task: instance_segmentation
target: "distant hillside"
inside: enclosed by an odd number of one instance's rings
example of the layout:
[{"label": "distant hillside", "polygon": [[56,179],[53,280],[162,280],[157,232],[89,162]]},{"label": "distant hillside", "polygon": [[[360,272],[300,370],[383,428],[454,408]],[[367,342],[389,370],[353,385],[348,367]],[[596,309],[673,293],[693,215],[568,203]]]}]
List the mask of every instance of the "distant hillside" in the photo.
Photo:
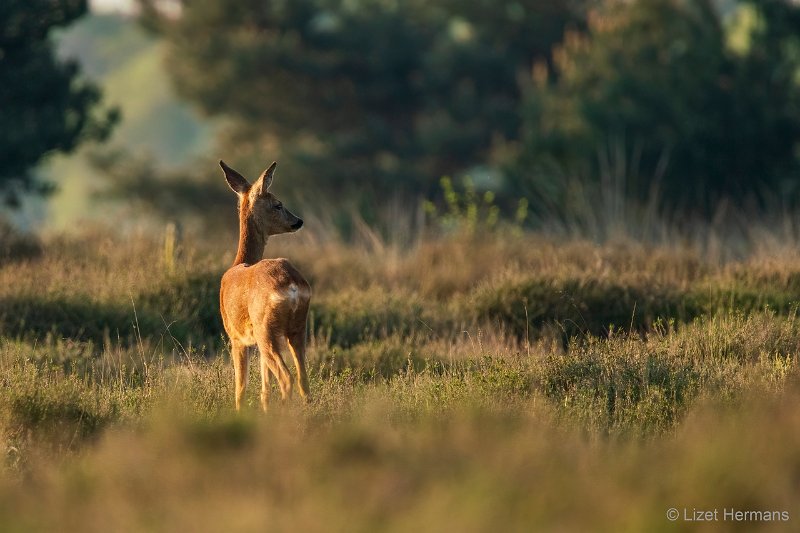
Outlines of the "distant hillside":
[{"label": "distant hillside", "polygon": [[[149,154],[161,164],[167,166],[184,163],[209,145],[213,128],[185,104],[179,101],[172,90],[162,60],[163,49],[159,42],[140,28],[133,20],[117,15],[90,15],[57,36],[61,57],[78,59],[84,73],[103,88],[105,101],[120,108],[122,112],[122,119],[110,141],[109,146],[121,147],[132,152]],[[44,165],[41,172],[58,185],[60,191],[48,201],[44,223],[45,227],[62,228],[98,210],[90,197],[102,180],[88,163],[84,149],[72,155],[54,157]]]}]

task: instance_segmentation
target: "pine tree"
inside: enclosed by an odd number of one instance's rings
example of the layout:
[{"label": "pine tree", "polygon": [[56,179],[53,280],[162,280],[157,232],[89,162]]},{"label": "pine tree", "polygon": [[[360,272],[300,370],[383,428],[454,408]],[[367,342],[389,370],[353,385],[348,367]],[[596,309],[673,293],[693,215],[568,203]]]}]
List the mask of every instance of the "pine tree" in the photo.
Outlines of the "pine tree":
[{"label": "pine tree", "polygon": [[548,197],[552,205],[565,205],[569,175],[604,186],[603,177],[619,175],[626,195],[644,202],[656,195],[662,207],[711,213],[722,199],[731,199],[741,204],[800,193],[800,6],[787,0],[740,1],[738,10],[751,10],[753,24],[739,30],[741,44],[735,45],[731,40],[735,19],[723,19],[712,0],[640,0],[633,2],[609,2],[590,16],[587,33],[569,35],[556,52],[552,76],[543,71],[531,84],[526,99],[524,137],[509,175],[514,188],[536,197]]},{"label": "pine tree", "polygon": [[520,122],[517,110],[521,95],[518,81],[528,73],[534,60],[547,60],[551,46],[560,39],[565,27],[580,24],[579,2],[553,2],[546,0],[489,1],[419,0],[388,2],[381,0],[356,0],[345,2],[329,0],[211,0],[184,4],[180,17],[150,17],[146,23],[162,32],[169,44],[170,70],[179,93],[210,115],[227,117],[233,124],[226,147],[235,159],[251,158],[253,169],[261,165],[269,149],[281,151],[282,164],[295,178],[294,191],[301,181],[333,194],[357,190],[422,192],[435,187],[440,177],[485,161],[497,140],[517,138]]},{"label": "pine tree", "polygon": [[69,61],[60,61],[56,58],[51,36],[53,29],[67,25],[87,12],[86,0],[4,0],[0,5],[0,193],[8,203],[14,204],[22,192],[47,192],[52,186],[36,179],[30,171],[45,157],[55,151],[70,152],[83,142],[91,139],[102,140],[108,135],[117,117],[115,110],[98,110],[101,97],[99,89],[81,77],[77,63]]}]

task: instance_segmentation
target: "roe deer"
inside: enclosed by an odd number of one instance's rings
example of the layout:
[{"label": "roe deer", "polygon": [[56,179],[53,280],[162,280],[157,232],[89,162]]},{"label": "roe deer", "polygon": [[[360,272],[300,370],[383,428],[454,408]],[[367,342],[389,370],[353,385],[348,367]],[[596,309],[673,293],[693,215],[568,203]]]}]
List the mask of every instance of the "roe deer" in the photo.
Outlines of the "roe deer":
[{"label": "roe deer", "polygon": [[261,381],[261,407],[266,411],[268,403],[270,372],[276,377],[283,401],[291,394],[292,383],[289,372],[280,354],[281,343],[286,339],[294,359],[301,396],[307,399],[309,388],[305,365],[306,322],[311,292],[309,284],[287,259],[261,259],[269,235],[298,231],[303,224],[302,220],[287,210],[275,196],[268,192],[276,166],[274,161],[252,185],[239,173],[220,161],[228,185],[238,196],[239,220],[239,237],[238,250],[233,265],[222,275],[220,291],[220,309],[225,330],[230,339],[235,378],[235,406],[238,411],[247,382],[248,360],[247,348],[257,344],[260,355]]}]

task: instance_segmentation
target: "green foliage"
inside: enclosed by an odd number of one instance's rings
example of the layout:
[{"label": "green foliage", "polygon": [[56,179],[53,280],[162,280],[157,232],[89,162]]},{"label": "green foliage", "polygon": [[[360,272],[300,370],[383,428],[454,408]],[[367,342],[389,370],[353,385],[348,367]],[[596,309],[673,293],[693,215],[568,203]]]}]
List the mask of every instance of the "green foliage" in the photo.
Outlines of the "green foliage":
[{"label": "green foliage", "polygon": [[[800,136],[800,93],[797,89],[800,69],[800,7],[789,1],[739,2],[740,8],[750,10],[757,23],[727,30],[718,10],[711,1],[643,0],[632,2],[608,2],[591,13],[586,34],[570,33],[554,53],[553,74],[538,66],[526,93],[524,137],[509,178],[513,188],[531,195],[542,204],[567,208],[570,180],[577,178],[595,184],[588,193],[598,198],[618,189],[624,198],[693,211],[712,212],[722,198],[731,198],[741,205],[756,197],[796,201],[800,163],[796,149]],[[737,32],[738,45],[730,45],[730,32]]]},{"label": "green foliage", "polygon": [[295,180],[290,190],[310,186],[343,199],[352,194],[431,191],[434,176],[450,175],[484,160],[497,139],[516,137],[519,125],[517,107],[520,97],[517,79],[533,60],[546,58],[566,26],[580,21],[579,3],[555,3],[539,0],[503,2],[410,1],[406,2],[305,0],[286,2],[242,2],[231,0],[185,4],[179,19],[159,18],[156,10],[145,10],[147,24],[158,29],[169,43],[170,71],[180,94],[199,105],[207,114],[232,118],[235,125],[225,145],[238,157],[248,157],[254,166],[263,164],[263,145],[276,146]]},{"label": "green foliage", "polygon": [[450,177],[442,177],[440,182],[445,209],[441,212],[434,201],[424,201],[423,208],[432,223],[447,232],[455,232],[468,236],[497,230],[499,227],[516,235],[520,235],[525,221],[528,215],[528,201],[525,197],[517,201],[516,208],[512,216],[502,217],[506,223],[499,226],[501,211],[500,206],[496,202],[496,195],[491,189],[479,194],[469,176],[464,176],[462,191],[456,190]]},{"label": "green foliage", "polygon": [[0,190],[8,202],[15,203],[19,194],[25,191],[46,192],[51,185],[37,180],[31,175],[31,169],[52,151],[70,152],[83,142],[89,140],[101,140],[107,137],[118,117],[115,110],[99,112],[100,93],[97,87],[80,77],[77,64],[73,61],[59,61],[55,56],[51,39],[52,30],[70,23],[84,14],[87,9],[86,0],[61,0],[57,1],[33,0],[8,0],[0,8],[0,121]]}]

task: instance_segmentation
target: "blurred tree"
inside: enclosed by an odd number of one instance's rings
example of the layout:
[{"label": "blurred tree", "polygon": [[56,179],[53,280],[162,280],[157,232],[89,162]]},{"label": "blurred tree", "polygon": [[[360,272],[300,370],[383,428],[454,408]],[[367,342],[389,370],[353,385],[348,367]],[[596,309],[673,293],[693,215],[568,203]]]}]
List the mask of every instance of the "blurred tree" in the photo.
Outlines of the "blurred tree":
[{"label": "blurred tree", "polygon": [[126,149],[105,147],[101,150],[88,151],[87,156],[93,169],[107,177],[107,187],[96,190],[95,199],[120,201],[128,209],[127,214],[163,221],[179,221],[183,227],[204,228],[204,235],[214,234],[218,231],[238,231],[238,219],[231,216],[232,201],[221,173],[217,161],[208,159],[195,161],[192,168],[185,166],[169,168],[159,164],[157,160],[146,155],[133,153]]},{"label": "blurred tree", "polygon": [[632,2],[610,1],[589,16],[587,33],[570,32],[554,54],[553,69],[536,68],[525,95],[523,141],[515,148],[508,174],[513,189],[557,206],[568,205],[570,176],[594,183],[601,189],[615,187],[628,197],[656,201],[663,207],[711,213],[720,199],[729,198],[741,202],[799,192],[800,176],[800,5],[789,0],[739,1],[739,8],[751,11],[750,21],[734,41],[713,0],[640,0]]},{"label": "blurred tree", "polygon": [[15,204],[20,193],[27,191],[46,192],[52,186],[35,179],[30,171],[44,156],[53,151],[69,152],[86,139],[105,139],[116,120],[116,111],[108,110],[101,113],[97,111],[101,93],[95,86],[80,78],[77,63],[57,61],[49,35],[53,28],[67,25],[87,11],[86,0],[4,0],[0,5],[0,192],[8,203]]},{"label": "blurred tree", "polygon": [[349,192],[434,191],[439,177],[484,161],[496,140],[517,138],[519,124],[520,79],[526,76],[535,60],[549,61],[550,46],[559,41],[566,26],[581,23],[581,1],[561,2],[534,0],[461,2],[457,0],[216,0],[183,3],[180,17],[159,16],[157,0],[143,1],[144,24],[163,33],[170,45],[169,67],[179,92],[209,114],[230,117],[233,124],[228,134],[226,159],[249,159],[254,172],[280,148],[285,168],[297,179],[290,187],[309,185],[342,198]]}]

